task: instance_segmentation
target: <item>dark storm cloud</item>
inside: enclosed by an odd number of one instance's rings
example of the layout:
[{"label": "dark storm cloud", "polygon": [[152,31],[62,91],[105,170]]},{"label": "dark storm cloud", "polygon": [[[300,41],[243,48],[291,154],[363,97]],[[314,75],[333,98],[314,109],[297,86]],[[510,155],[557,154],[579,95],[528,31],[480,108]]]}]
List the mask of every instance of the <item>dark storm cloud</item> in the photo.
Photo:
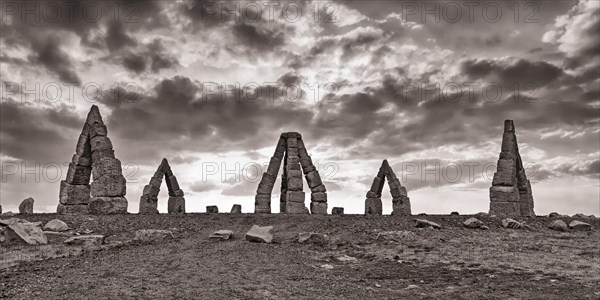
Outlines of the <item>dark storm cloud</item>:
[{"label": "dark storm cloud", "polygon": [[108,48],[111,52],[119,50],[127,46],[134,46],[138,43],[134,38],[130,37],[126,32],[124,24],[120,22],[113,22],[108,25],[108,29],[106,39],[106,43]]},{"label": "dark storm cloud", "polygon": [[[236,102],[230,92],[227,98],[222,98],[220,93],[212,94],[204,94],[201,86],[187,77],[177,76],[162,81],[155,86],[153,95],[145,96],[138,102],[115,107],[107,122],[116,139],[136,144],[140,148],[144,148],[148,145],[162,144],[161,149],[148,149],[144,152],[134,151],[126,153],[131,159],[142,160],[156,160],[161,153],[172,153],[183,150],[202,152],[230,151],[241,150],[247,151],[272,145],[276,142],[280,132],[297,130],[308,125],[314,114],[301,103],[287,102],[279,98],[273,100],[262,94],[254,101],[243,100]],[[270,134],[260,134],[266,132]]]},{"label": "dark storm cloud", "polygon": [[26,103],[8,101],[0,103],[0,138],[1,142],[0,152],[5,155],[22,160],[39,162],[66,161],[70,160],[69,154],[64,154],[74,152],[79,132],[84,121],[76,115],[72,107],[63,105],[56,108],[48,107],[39,107]]},{"label": "dark storm cloud", "polygon": [[125,68],[138,74],[142,73],[149,68],[153,73],[157,73],[162,69],[166,69],[173,68],[180,65],[176,57],[168,52],[161,39],[155,39],[150,43],[146,44],[134,50],[130,50],[123,52],[121,60],[123,65]]},{"label": "dark storm cloud", "polygon": [[123,66],[129,70],[138,73],[138,74],[146,70],[146,61],[144,56],[129,52],[123,56]]},{"label": "dark storm cloud", "polygon": [[462,62],[461,66],[462,72],[471,79],[487,79],[491,77],[497,78],[503,83],[512,84],[518,82],[524,83],[529,82],[535,83],[539,86],[544,86],[552,82],[565,73],[560,68],[548,63],[541,61],[532,62],[524,59],[520,59],[508,64],[499,63],[493,60],[479,59],[471,59]]},{"label": "dark storm cloud", "polygon": [[32,62],[36,62],[42,64],[47,70],[56,74],[61,81],[78,85],[81,85],[81,80],[74,69],[74,64],[68,54],[60,48],[60,41],[58,37],[52,36],[48,36],[45,40],[35,41],[32,46],[32,47],[36,54],[29,60]]},{"label": "dark storm cloud", "polygon": [[285,35],[283,32],[273,29],[269,29],[253,25],[254,24],[236,24],[232,26],[232,31],[237,40],[250,48],[262,51],[268,50],[272,51],[282,46],[285,42]]}]

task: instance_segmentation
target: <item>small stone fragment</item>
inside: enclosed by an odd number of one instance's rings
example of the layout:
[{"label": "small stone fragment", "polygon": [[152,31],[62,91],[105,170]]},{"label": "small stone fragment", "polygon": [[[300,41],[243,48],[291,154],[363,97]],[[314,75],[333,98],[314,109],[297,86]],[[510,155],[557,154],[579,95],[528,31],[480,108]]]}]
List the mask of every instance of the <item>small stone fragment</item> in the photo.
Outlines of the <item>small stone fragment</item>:
[{"label": "small stone fragment", "polygon": [[430,227],[436,229],[441,229],[441,225],[431,221],[423,219],[414,219],[415,225],[415,227],[420,228],[426,228]]},{"label": "small stone fragment", "polygon": [[146,229],[141,229],[143,230],[138,230],[135,234],[134,241],[145,242],[159,242],[165,240],[165,239],[174,238],[173,234],[172,232],[168,230]]},{"label": "small stone fragment", "polygon": [[344,213],[344,208],[342,207],[333,207],[332,210],[332,215],[343,215]]},{"label": "small stone fragment", "polygon": [[560,220],[555,220],[547,227],[550,229],[558,231],[567,231],[569,227],[567,225],[564,221]]},{"label": "small stone fragment", "polygon": [[313,232],[302,232],[304,233],[299,233],[298,240],[299,243],[307,243],[323,245],[327,244],[329,240],[329,238],[326,234],[322,234]]},{"label": "small stone fragment", "polygon": [[60,232],[69,230],[70,229],[67,224],[63,221],[58,219],[54,219],[45,224],[42,230],[49,231]]},{"label": "small stone fragment", "polygon": [[220,230],[213,233],[209,236],[209,239],[218,240],[225,240],[232,239],[234,234],[233,231],[229,230]]},{"label": "small stone fragment", "polygon": [[75,236],[68,239],[64,241],[65,244],[75,246],[84,246],[88,247],[93,246],[95,247],[100,246],[104,243],[105,236],[101,235],[82,235],[78,236]]},{"label": "small stone fragment", "polygon": [[466,220],[463,223],[466,228],[480,228],[482,225],[483,227],[483,222],[475,218],[470,218]]},{"label": "small stone fragment", "polygon": [[242,212],[241,209],[241,205],[239,204],[234,204],[231,209],[230,213],[234,214],[238,214]]},{"label": "small stone fragment", "polygon": [[588,231],[592,229],[592,225],[585,222],[574,220],[569,223],[569,228],[570,228],[577,231]]}]

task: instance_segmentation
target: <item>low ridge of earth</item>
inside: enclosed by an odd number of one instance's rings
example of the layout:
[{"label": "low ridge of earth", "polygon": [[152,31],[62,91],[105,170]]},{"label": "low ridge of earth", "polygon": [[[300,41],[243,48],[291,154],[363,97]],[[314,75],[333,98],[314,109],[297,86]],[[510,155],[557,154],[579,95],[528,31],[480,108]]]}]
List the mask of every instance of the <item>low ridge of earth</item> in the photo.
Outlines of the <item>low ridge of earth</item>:
[{"label": "low ridge of earth", "polygon": [[[540,217],[515,219],[528,225],[530,229],[502,229],[502,218],[471,216],[373,216],[347,215],[337,216],[257,214],[111,215],[105,216],[35,214],[15,216],[33,222],[59,219],[67,223],[71,230],[48,235],[49,244],[38,246],[0,243],[0,298],[17,299],[197,299],[494,299],[600,299],[600,218],[559,218],[567,223],[577,219],[592,224],[593,230],[560,232],[546,228],[556,218]],[[107,236],[101,248],[89,248],[64,245],[63,241],[77,233]],[[273,243],[260,243],[247,241],[244,234],[254,225],[264,226],[273,225]],[[132,242],[136,231],[143,229],[169,230],[174,237],[151,243]],[[298,243],[298,234],[312,231],[327,236],[318,243]],[[471,217],[481,220],[488,230],[464,228],[463,222]],[[415,228],[414,218],[424,219],[441,225],[441,229]],[[208,239],[217,230],[232,230],[235,238],[228,240]]]}]

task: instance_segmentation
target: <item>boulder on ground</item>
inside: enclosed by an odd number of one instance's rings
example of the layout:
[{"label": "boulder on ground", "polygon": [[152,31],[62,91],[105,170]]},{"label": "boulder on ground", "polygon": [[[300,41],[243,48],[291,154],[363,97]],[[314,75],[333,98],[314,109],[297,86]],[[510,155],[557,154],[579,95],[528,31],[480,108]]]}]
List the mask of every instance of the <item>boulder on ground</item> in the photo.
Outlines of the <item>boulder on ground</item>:
[{"label": "boulder on ground", "polygon": [[329,238],[326,234],[322,234],[313,232],[302,232],[304,233],[299,233],[298,240],[299,243],[307,243],[323,245],[329,242]]},{"label": "boulder on ground", "polygon": [[20,222],[16,222],[9,225],[4,229],[4,234],[6,241],[11,242],[13,241],[25,243],[32,245],[47,244],[48,242],[47,238],[44,233],[40,228],[39,223]]},{"label": "boulder on ground", "polygon": [[528,228],[524,223],[508,218],[502,220],[502,226],[505,228],[517,229]]},{"label": "boulder on ground", "polygon": [[81,235],[79,236],[75,236],[68,239],[64,241],[65,244],[73,246],[83,246],[87,247],[94,246],[101,246],[104,242],[105,236],[101,235]]},{"label": "boulder on ground", "polygon": [[460,214],[458,212],[454,211],[449,214],[452,216],[459,216]]},{"label": "boulder on ground", "polygon": [[241,213],[242,212],[241,209],[241,205],[239,204],[234,204],[231,209],[230,213],[235,214]]},{"label": "boulder on ground", "polygon": [[28,198],[23,200],[19,206],[19,213],[22,214],[33,214],[33,211],[34,199],[30,197]]},{"label": "boulder on ground", "polygon": [[209,213],[216,213],[220,212],[218,210],[218,206],[214,206],[214,205],[212,206],[206,206],[206,212]]},{"label": "boulder on ground", "polygon": [[588,231],[592,229],[592,228],[591,224],[575,220],[571,222],[570,221],[569,226],[570,228],[579,231]]},{"label": "boulder on ground", "polygon": [[552,212],[547,216],[551,218],[559,217],[560,215],[556,212]]},{"label": "boulder on ground", "polygon": [[4,219],[0,220],[0,225],[2,225],[6,226],[18,223],[30,223],[30,222],[24,219],[16,218],[10,218],[8,219]]},{"label": "boulder on ground", "polygon": [[414,219],[415,225],[418,228],[428,228],[441,229],[441,225],[431,221],[423,219]]},{"label": "boulder on ground", "polygon": [[481,217],[488,217],[489,215],[488,213],[484,212],[480,212],[476,214],[476,216]]},{"label": "boulder on ground", "polygon": [[463,222],[463,225],[467,228],[480,228],[482,225],[483,227],[483,222],[475,218],[469,218]]},{"label": "boulder on ground", "polygon": [[172,232],[167,230],[147,229],[143,229],[142,230],[138,230],[135,234],[134,241],[145,242],[159,242],[164,240],[168,238],[174,238],[173,234]]},{"label": "boulder on ground", "polygon": [[50,231],[59,232],[66,231],[70,229],[66,223],[61,220],[57,219],[54,219],[50,221],[42,228],[46,231]]},{"label": "boulder on ground", "polygon": [[567,225],[564,221],[560,220],[554,220],[553,222],[549,224],[548,228],[554,230],[559,231],[563,231],[563,232],[568,230],[568,226]]},{"label": "boulder on ground", "polygon": [[233,231],[229,230],[218,230],[210,235],[209,238],[209,239],[216,240],[224,240],[233,239],[233,235],[234,235]]},{"label": "boulder on ground", "polygon": [[272,235],[273,226],[263,226],[253,225],[251,229],[246,233],[246,240],[254,242],[267,243],[271,243],[273,239],[273,233]]}]

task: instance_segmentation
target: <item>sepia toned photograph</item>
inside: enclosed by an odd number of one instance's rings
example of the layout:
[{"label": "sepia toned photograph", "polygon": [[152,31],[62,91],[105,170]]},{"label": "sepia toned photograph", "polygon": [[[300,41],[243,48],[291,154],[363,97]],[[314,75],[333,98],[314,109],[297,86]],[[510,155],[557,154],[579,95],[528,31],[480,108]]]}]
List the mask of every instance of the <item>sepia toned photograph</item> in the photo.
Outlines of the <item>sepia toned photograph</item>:
[{"label": "sepia toned photograph", "polygon": [[600,0],[0,0],[0,299],[303,299],[307,300],[364,299],[600,299]]}]

